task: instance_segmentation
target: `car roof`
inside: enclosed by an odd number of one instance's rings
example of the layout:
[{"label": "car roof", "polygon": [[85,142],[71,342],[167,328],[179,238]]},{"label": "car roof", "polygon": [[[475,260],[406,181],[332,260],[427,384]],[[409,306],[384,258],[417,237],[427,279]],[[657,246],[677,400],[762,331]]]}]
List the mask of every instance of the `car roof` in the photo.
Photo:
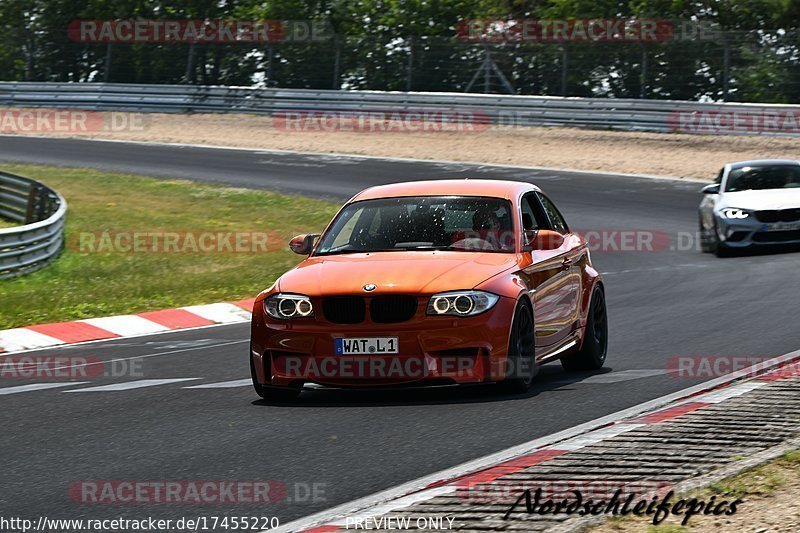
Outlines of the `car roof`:
[{"label": "car roof", "polygon": [[729,164],[731,170],[747,167],[761,166],[784,165],[800,165],[800,161],[783,159],[764,159],[762,160],[754,160],[742,161]]},{"label": "car roof", "polygon": [[353,197],[350,201],[357,201],[371,199],[417,196],[479,196],[501,198],[513,200],[520,194],[531,190],[540,191],[538,187],[530,183],[518,181],[462,178],[464,179],[452,179],[417,181],[397,183],[372,187],[364,190]]}]

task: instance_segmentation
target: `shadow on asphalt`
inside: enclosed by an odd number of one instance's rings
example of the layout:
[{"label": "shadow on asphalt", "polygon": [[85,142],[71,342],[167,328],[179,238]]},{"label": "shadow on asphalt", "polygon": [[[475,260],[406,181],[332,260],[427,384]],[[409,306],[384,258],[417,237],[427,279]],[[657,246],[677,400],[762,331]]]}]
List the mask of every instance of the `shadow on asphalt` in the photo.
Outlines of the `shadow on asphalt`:
[{"label": "shadow on asphalt", "polygon": [[354,407],[407,405],[448,404],[481,403],[524,400],[537,396],[540,392],[556,391],[594,375],[604,374],[613,371],[608,366],[597,371],[566,373],[557,365],[546,365],[540,368],[530,392],[523,394],[509,394],[498,384],[455,385],[451,386],[359,389],[351,388],[335,388],[305,389],[296,400],[290,401],[261,399],[251,402],[255,406],[312,407]]}]

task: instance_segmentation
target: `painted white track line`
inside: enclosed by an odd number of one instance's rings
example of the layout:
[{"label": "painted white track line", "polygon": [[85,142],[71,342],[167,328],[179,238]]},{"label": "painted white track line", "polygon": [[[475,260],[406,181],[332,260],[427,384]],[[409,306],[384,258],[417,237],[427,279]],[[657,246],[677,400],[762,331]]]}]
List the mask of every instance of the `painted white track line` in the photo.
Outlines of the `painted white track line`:
[{"label": "painted white track line", "polygon": [[666,369],[632,369],[593,375],[578,381],[579,383],[598,384],[608,384],[628,381],[636,379],[649,377],[666,374],[670,371]]},{"label": "painted white track line", "polygon": [[80,385],[89,383],[91,382],[63,382],[59,383],[36,383],[25,385],[8,387],[0,389],[0,395],[7,395],[32,391],[51,389],[61,387],[66,387]]},{"label": "painted white track line", "polygon": [[83,392],[114,392],[156,386],[172,383],[182,382],[199,379],[201,378],[175,378],[171,379],[154,379],[140,380],[93,387],[69,390],[64,392],[70,393]]},{"label": "painted white track line", "polygon": [[221,388],[234,388],[246,386],[252,386],[252,380],[253,379],[249,378],[242,379],[222,382],[205,384],[183,387],[185,389],[198,389]]},{"label": "painted white track line", "polygon": [[[753,370],[746,368],[700,384],[669,394],[571,428],[518,445],[402,484],[397,486],[338,506],[286,524],[269,533],[306,531],[323,524],[335,524],[343,521],[346,517],[363,516],[376,516],[387,511],[387,507],[394,509],[403,507],[404,498],[410,497],[414,501],[429,499],[432,493],[425,489],[435,484],[440,484],[538,450],[571,439],[569,443],[576,449],[594,439],[588,436],[583,443],[577,437],[596,431],[614,431],[602,429],[620,421],[672,404],[678,405],[698,401],[705,401],[702,395],[736,380],[753,376]],[[800,349],[757,364],[759,374],[773,368],[800,358]],[[751,382],[746,382],[747,387],[733,386],[733,395],[745,393]],[[556,447],[561,449],[561,443]],[[634,426],[638,424],[624,424]]]}]

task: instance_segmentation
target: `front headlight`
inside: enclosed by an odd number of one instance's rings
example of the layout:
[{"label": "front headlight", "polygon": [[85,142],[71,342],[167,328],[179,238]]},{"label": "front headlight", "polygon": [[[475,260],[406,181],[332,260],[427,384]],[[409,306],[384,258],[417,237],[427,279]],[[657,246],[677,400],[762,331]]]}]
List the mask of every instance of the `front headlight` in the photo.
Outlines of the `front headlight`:
[{"label": "front headlight", "polygon": [[732,208],[728,207],[730,208],[725,208],[720,211],[721,217],[728,219],[745,219],[749,217],[749,212],[743,209],[737,208]]},{"label": "front headlight", "polygon": [[278,319],[309,318],[314,318],[313,307],[310,300],[307,296],[296,294],[283,294],[279,293],[271,296],[266,299],[264,304],[265,310],[269,316]]},{"label": "front headlight", "polygon": [[499,299],[498,295],[482,291],[470,290],[468,291],[455,291],[435,294],[431,298],[427,307],[427,314],[437,316],[443,315],[460,316],[473,316],[481,313],[493,307]]}]

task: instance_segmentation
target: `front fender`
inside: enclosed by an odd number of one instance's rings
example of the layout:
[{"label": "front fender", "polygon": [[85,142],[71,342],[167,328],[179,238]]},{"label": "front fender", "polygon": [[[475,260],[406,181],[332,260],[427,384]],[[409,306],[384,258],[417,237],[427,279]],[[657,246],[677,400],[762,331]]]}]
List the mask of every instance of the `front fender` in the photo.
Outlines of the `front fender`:
[{"label": "front fender", "polygon": [[530,305],[532,310],[534,307],[531,292],[521,275],[517,272],[509,273],[506,272],[489,279],[475,288],[478,290],[483,290],[489,292],[518,301],[525,301]]}]

